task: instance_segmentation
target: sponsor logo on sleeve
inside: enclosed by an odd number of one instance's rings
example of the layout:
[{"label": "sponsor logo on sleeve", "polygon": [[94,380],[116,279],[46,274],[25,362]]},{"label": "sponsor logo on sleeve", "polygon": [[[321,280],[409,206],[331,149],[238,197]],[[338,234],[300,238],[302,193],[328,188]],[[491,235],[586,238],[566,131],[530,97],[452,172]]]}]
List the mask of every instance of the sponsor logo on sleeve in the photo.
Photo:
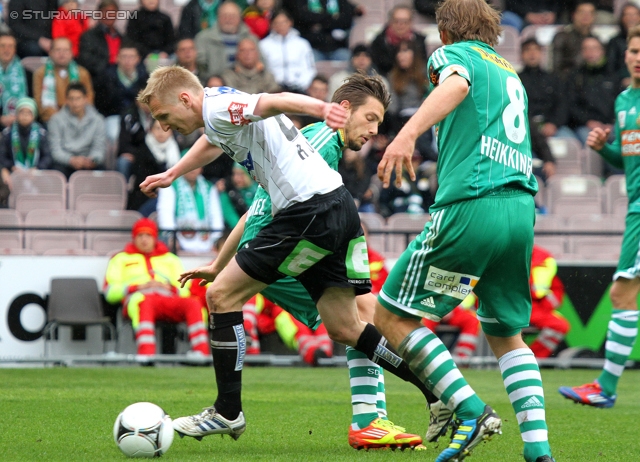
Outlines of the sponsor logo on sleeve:
[{"label": "sponsor logo on sleeve", "polygon": [[251,120],[244,118],[244,109],[249,105],[245,103],[232,102],[228,107],[228,111],[230,115],[230,120],[232,124],[240,126],[249,124]]},{"label": "sponsor logo on sleeve", "polygon": [[428,290],[462,300],[468,296],[473,290],[479,280],[476,276],[454,272],[446,271],[430,265],[424,288]]}]

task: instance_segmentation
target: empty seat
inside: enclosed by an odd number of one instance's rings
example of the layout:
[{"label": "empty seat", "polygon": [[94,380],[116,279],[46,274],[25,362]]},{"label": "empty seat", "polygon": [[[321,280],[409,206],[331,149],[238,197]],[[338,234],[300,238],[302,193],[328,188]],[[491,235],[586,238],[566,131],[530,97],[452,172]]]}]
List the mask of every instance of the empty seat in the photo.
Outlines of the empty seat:
[{"label": "empty seat", "polygon": [[614,236],[609,235],[607,236],[574,236],[570,238],[570,250],[576,259],[585,260],[593,260],[615,262],[619,260],[622,241],[622,235]]},{"label": "empty seat", "polygon": [[503,31],[499,38],[499,41],[495,48],[496,52],[505,59],[517,69],[521,69],[520,39],[518,30],[510,26],[503,26]]},{"label": "empty seat", "polygon": [[382,215],[375,213],[360,213],[361,222],[366,229],[368,234],[367,239],[368,244],[372,249],[384,254],[384,252],[386,247],[385,242],[386,241],[384,232],[386,228],[386,220]]},{"label": "empty seat", "polygon": [[612,232],[617,231],[621,233],[624,231],[625,225],[624,215],[623,217],[606,214],[582,214],[580,215],[574,215],[568,218],[567,223],[567,230],[572,231],[588,231],[592,232],[605,231]]},{"label": "empty seat", "polygon": [[398,256],[405,250],[410,242],[423,230],[426,223],[431,219],[429,213],[419,214],[397,213],[390,216],[387,220],[387,229],[397,233],[390,233],[388,237],[386,253],[391,256]]},{"label": "empty seat", "polygon": [[537,245],[542,247],[552,254],[556,259],[561,259],[569,253],[569,240],[567,236],[559,235],[534,235],[534,243]]},{"label": "empty seat", "polygon": [[606,213],[618,216],[626,216],[628,205],[628,200],[626,186],[626,179],[624,175],[611,175],[605,182],[604,186],[606,193],[605,211]]},{"label": "empty seat", "polygon": [[566,222],[564,217],[556,215],[537,215],[534,227],[534,231],[564,231],[566,228]]},{"label": "empty seat", "polygon": [[67,181],[65,176],[61,172],[54,170],[36,170],[32,169],[27,171],[21,170],[17,170],[11,174],[12,189],[9,198],[9,207],[16,209],[23,217],[30,211],[36,209],[66,209],[67,185]]},{"label": "empty seat", "polygon": [[349,61],[325,60],[316,61],[315,65],[316,65],[317,74],[325,77],[330,78],[335,72],[346,70],[349,65]]},{"label": "empty seat", "polygon": [[[51,249],[68,250],[68,249],[79,250],[83,249],[84,238],[84,234],[81,228],[82,222],[82,217],[75,212],[66,210],[59,210],[43,209],[41,210],[32,210],[26,215],[24,223],[26,228],[44,228],[37,230],[27,230],[25,233],[25,248],[33,250],[37,254],[42,254],[46,251]],[[45,228],[55,228],[51,230]]]},{"label": "empty seat", "polygon": [[575,138],[563,137],[549,137],[547,142],[556,162],[557,174],[581,174],[583,171],[583,149],[579,141]]},{"label": "empty seat", "polygon": [[21,63],[25,70],[32,73],[45,64],[47,60],[47,56],[28,56],[21,59]]},{"label": "empty seat", "polygon": [[[124,247],[131,239],[131,230],[134,223],[143,216],[137,211],[121,210],[96,210],[89,213],[85,219],[86,235],[86,249],[90,249],[101,255],[106,255],[115,251],[121,251]],[[101,230],[93,230],[90,228],[110,228],[115,231]]]},{"label": "empty seat", "polygon": [[[17,211],[10,209],[0,209],[0,249],[23,249],[23,230],[18,229],[22,224],[22,220],[20,215]],[[17,228],[15,229],[1,229],[3,228]]]},{"label": "empty seat", "polygon": [[556,175],[547,180],[547,190],[548,208],[551,213],[565,216],[594,213],[598,214],[602,212],[602,187],[600,178],[592,175]]},{"label": "empty seat", "polygon": [[74,210],[82,214],[87,214],[94,210],[124,210],[127,200],[127,191],[125,179],[123,175],[116,171],[94,171],[86,170],[84,171],[77,171],[72,174],[69,179],[69,209]]}]

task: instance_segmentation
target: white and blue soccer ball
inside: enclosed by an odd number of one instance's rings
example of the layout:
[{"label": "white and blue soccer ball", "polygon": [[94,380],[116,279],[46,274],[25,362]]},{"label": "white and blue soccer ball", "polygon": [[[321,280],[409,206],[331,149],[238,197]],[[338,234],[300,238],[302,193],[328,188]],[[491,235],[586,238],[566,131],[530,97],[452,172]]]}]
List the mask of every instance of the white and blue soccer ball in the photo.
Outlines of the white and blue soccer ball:
[{"label": "white and blue soccer ball", "polygon": [[149,402],[138,402],[128,406],[119,414],[115,422],[113,431],[115,443],[124,454],[129,457],[144,458],[159,457],[167,451],[172,443],[174,435],[171,418],[164,411],[161,407]]}]

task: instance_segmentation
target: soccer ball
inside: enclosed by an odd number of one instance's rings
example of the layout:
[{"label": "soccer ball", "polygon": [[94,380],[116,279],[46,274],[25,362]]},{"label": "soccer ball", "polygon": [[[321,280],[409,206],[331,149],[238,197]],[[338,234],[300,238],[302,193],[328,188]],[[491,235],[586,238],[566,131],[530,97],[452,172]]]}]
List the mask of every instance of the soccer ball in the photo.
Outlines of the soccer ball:
[{"label": "soccer ball", "polygon": [[119,414],[115,422],[113,431],[115,443],[124,454],[129,457],[145,458],[158,457],[165,453],[172,444],[174,433],[171,418],[158,405],[148,402],[138,402],[128,406]]}]

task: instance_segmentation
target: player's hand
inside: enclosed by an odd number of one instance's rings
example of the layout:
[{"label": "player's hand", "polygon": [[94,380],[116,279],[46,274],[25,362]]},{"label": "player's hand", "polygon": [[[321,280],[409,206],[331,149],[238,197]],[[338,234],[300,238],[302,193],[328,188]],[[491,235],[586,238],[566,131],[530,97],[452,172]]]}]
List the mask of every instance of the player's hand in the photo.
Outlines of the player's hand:
[{"label": "player's hand", "polygon": [[169,187],[173,181],[167,171],[158,174],[149,176],[140,184],[140,190],[146,195],[151,198],[154,198],[158,196],[157,191],[158,188],[162,188]]},{"label": "player's hand", "polygon": [[413,154],[415,149],[415,141],[408,140],[403,138],[399,135],[388,145],[382,158],[378,166],[377,173],[378,177],[382,182],[384,188],[389,188],[391,174],[395,169],[396,177],[395,185],[399,188],[402,184],[402,172],[403,166],[406,168],[412,181],[415,181],[416,177],[411,160]]},{"label": "player's hand", "polygon": [[323,118],[324,118],[328,126],[334,130],[336,130],[344,127],[346,123],[348,117],[346,109],[340,105],[335,103],[326,103],[324,109]]},{"label": "player's hand", "polygon": [[199,284],[200,286],[204,286],[210,282],[213,282],[219,273],[220,271],[215,268],[214,265],[209,265],[207,266],[199,267],[192,270],[189,270],[181,274],[178,280],[180,283],[180,287],[183,288],[187,282],[192,279],[202,279]]},{"label": "player's hand", "polygon": [[597,127],[592,130],[589,133],[586,141],[586,145],[593,149],[597,151],[601,150],[604,146],[610,134],[611,130],[610,128],[604,128]]}]

